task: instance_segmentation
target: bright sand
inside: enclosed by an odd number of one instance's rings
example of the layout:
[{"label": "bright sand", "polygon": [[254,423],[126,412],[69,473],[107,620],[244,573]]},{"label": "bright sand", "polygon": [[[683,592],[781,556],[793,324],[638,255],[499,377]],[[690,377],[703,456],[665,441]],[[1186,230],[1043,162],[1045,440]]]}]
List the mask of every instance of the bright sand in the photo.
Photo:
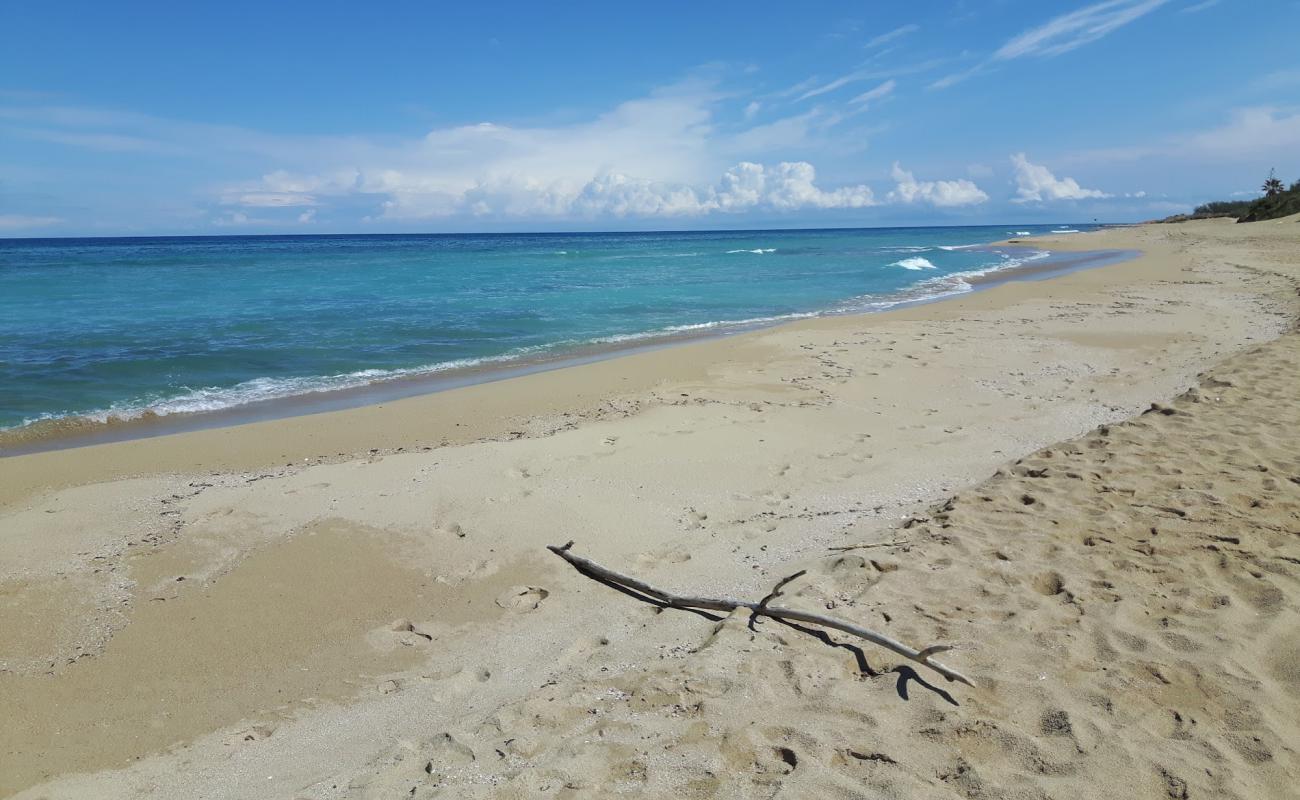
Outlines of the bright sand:
[{"label": "bright sand", "polygon": [[[29,797],[495,797],[640,795],[662,797],[1287,797],[1300,778],[1300,460],[1300,338],[1292,330],[1300,310],[1300,224],[1285,223],[1152,225],[1062,238],[1054,248],[1141,248],[1142,259],[1041,281],[1014,282],[947,301],[875,315],[827,318],[365,408],[0,460],[0,792]],[[867,644],[857,653],[840,634],[824,641],[784,625],[659,610],[586,579],[543,548],[572,539],[581,555],[679,592],[760,598],[785,574],[807,567],[781,602],[837,615],[916,645],[957,644],[942,659],[975,679],[970,689]],[[827,548],[892,542],[840,553]]]}]

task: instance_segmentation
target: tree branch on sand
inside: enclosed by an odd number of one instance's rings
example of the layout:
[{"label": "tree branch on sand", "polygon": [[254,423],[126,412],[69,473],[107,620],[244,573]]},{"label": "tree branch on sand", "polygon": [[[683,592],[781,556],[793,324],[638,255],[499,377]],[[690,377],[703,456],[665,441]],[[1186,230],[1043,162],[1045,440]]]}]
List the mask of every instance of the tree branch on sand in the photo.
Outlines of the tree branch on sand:
[{"label": "tree branch on sand", "polygon": [[565,560],[585,575],[620,588],[638,593],[670,607],[689,609],[704,609],[729,612],[739,608],[749,609],[753,615],[814,624],[844,632],[873,643],[936,671],[950,681],[955,681],[974,686],[970,678],[930,658],[935,654],[952,649],[946,645],[933,645],[918,651],[883,634],[826,616],[782,607],[776,607],[769,604],[780,592],[779,588],[803,573],[799,573],[783,580],[776,589],[761,601],[755,602],[726,598],[712,598],[675,595],[623,574],[610,570],[571,552],[574,542],[570,541],[562,546],[549,545],[548,549]]}]

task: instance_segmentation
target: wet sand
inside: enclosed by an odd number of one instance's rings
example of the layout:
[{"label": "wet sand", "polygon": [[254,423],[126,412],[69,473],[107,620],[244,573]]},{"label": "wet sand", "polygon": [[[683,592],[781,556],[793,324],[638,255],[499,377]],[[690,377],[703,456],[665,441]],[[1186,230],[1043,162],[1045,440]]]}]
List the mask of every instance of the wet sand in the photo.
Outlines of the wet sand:
[{"label": "wet sand", "polygon": [[[626,791],[652,796],[1012,796],[1197,796],[1283,797],[1296,778],[1296,587],[1295,336],[1300,225],[1201,223],[1068,235],[1052,247],[1143,250],[1141,259],[880,314],[827,318],[362,408],[0,460],[0,713],[5,716],[0,792],[36,797],[358,797],[587,796]],[[796,567],[810,568],[790,596],[915,643],[958,643],[944,659],[976,678],[977,689],[947,683],[867,646],[859,657],[787,628],[663,612],[590,582],[543,549],[573,538],[586,556],[678,590],[759,598]],[[828,548],[901,540],[904,544],[827,556]],[[1136,417],[1155,401],[1174,410]]]}]

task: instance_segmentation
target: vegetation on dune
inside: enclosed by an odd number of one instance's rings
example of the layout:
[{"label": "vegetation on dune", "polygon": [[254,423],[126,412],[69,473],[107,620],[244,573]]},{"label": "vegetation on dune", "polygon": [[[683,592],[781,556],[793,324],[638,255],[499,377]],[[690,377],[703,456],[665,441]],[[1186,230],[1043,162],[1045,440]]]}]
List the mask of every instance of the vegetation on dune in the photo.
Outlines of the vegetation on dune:
[{"label": "vegetation on dune", "polygon": [[1234,218],[1239,222],[1253,222],[1274,219],[1300,213],[1300,180],[1295,181],[1288,187],[1276,175],[1272,169],[1261,187],[1263,196],[1253,200],[1207,202],[1195,207],[1192,213],[1171,216],[1158,221],[1168,223],[1200,219],[1228,217]]},{"label": "vegetation on dune", "polygon": [[1288,189],[1276,176],[1272,169],[1268,178],[1263,185],[1264,196],[1255,201],[1246,212],[1239,217],[1238,222],[1253,222],[1274,219],[1300,213],[1300,180],[1294,181]]}]

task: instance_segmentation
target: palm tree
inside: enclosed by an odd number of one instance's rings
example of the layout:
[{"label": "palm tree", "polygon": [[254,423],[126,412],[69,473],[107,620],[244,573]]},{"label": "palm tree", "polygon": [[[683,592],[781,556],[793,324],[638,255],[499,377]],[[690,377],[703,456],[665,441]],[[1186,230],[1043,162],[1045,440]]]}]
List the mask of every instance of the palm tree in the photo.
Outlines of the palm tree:
[{"label": "palm tree", "polygon": [[1282,193],[1285,187],[1282,181],[1276,177],[1274,169],[1271,169],[1268,177],[1262,187],[1265,194],[1270,197]]}]

